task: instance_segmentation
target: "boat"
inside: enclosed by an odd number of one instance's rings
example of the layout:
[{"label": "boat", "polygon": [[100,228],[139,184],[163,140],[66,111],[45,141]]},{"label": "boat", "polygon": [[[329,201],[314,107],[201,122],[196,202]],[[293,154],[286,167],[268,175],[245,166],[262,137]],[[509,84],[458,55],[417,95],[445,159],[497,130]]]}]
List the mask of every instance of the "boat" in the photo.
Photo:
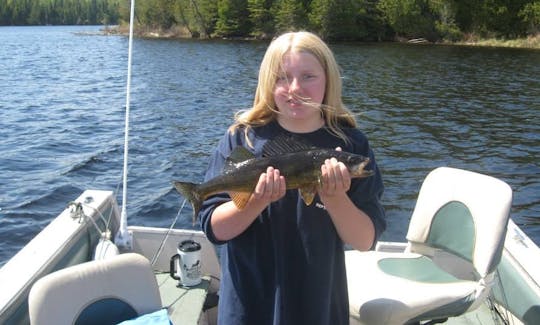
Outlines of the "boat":
[{"label": "boat", "polygon": [[[115,246],[111,240],[120,230],[122,223],[121,213],[113,191],[86,190],[25,246],[0,269],[0,281],[2,288],[0,295],[0,324],[57,324],[58,319],[39,322],[28,311],[35,308],[30,300],[39,300],[30,294],[41,280],[59,275],[59,279],[69,278],[70,269],[79,272],[71,286],[77,286],[78,295],[68,294],[68,286],[63,283],[58,294],[42,294],[41,303],[45,303],[46,317],[53,317],[55,308],[63,309],[61,313],[75,317],[78,311],[65,308],[75,300],[94,299],[86,297],[86,293],[103,292],[114,286],[109,283],[116,277],[129,278],[134,272],[125,270],[120,274],[105,274],[112,279],[95,282],[81,267],[97,265],[102,272],[106,272],[108,263],[112,263],[124,256],[136,256],[144,260],[145,265],[153,274],[151,285],[157,287],[159,309],[164,307],[172,324],[192,324],[211,325],[216,324],[219,299],[220,266],[216,249],[201,231],[169,228],[159,228],[130,225],[126,228],[130,239],[129,248]],[[449,324],[540,324],[540,249],[510,218],[502,231],[504,244],[502,255],[494,273],[493,286],[480,305],[472,311],[461,315],[437,320]],[[177,252],[178,244],[189,239],[200,244],[202,278],[200,283],[191,287],[180,286],[179,281],[170,277],[171,259]],[[354,283],[357,278],[366,276],[353,270],[361,270],[366,267],[359,257],[368,254],[404,254],[411,243],[399,242],[379,242],[373,251],[365,252],[350,250],[345,251],[351,304],[351,324],[362,324],[362,310],[353,310],[354,296],[359,294]],[[149,291],[145,289],[134,293],[147,299]],[[442,170],[460,171],[442,166],[429,174]],[[133,281],[129,286],[137,287],[142,281]],[[470,175],[474,177],[475,173],[464,171],[465,175]],[[61,307],[50,306],[52,300]],[[404,292],[404,297],[415,292]],[[381,287],[385,287],[385,283],[376,283]],[[380,320],[379,324],[392,323]]]},{"label": "boat", "polygon": [[[441,166],[431,172],[424,181],[409,227],[408,242],[379,242],[372,251],[362,252],[345,248],[351,324],[431,324],[444,322],[448,324],[540,324],[540,249],[510,218],[511,191],[505,183],[489,176]],[[175,220],[168,229],[127,224],[125,192],[120,208],[114,191],[87,189],[72,201],[66,203],[67,207],[0,269],[0,324],[114,324],[122,321],[147,317],[165,318],[165,323],[192,325],[217,325],[217,307],[219,303],[220,267],[217,249],[200,230],[174,228]],[[423,234],[429,240],[434,218],[415,217],[423,207],[442,200],[445,208],[450,188],[457,189],[450,194],[450,205],[462,212],[457,215],[445,211],[446,219],[461,222],[450,241],[446,236],[446,220],[441,225],[434,246],[418,245]],[[181,245],[187,241],[197,243],[200,256],[197,272],[201,278],[188,286],[179,280],[175,268],[175,259]],[[399,264],[404,261],[423,266],[406,275],[386,272],[381,264]],[[434,299],[447,296],[454,283],[460,288],[473,287],[473,292],[452,301]],[[433,283],[421,284],[432,271],[444,276],[446,282],[439,286]],[[127,145],[129,115],[126,119],[126,148],[124,164],[124,188],[127,181]],[[424,292],[416,289],[432,286],[432,291],[411,304],[411,300]],[[467,207],[463,208],[462,201],[471,203],[476,211],[467,217]],[[130,73],[128,69],[127,116],[129,111],[129,87]],[[493,188],[501,188],[502,197],[494,196]],[[479,221],[469,216],[477,213],[486,217]],[[409,291],[398,286],[408,280]],[[388,283],[377,276],[390,276]],[[130,51],[131,55],[132,26],[130,26]],[[502,204],[502,208],[494,212],[493,207]],[[498,214],[498,222],[494,223],[493,214]],[[486,258],[487,262],[479,266],[475,265]],[[477,199],[483,200],[482,205],[476,205]],[[428,229],[417,234],[415,229]],[[453,199],[456,192],[461,200]],[[133,3],[130,16],[133,22]]]}]

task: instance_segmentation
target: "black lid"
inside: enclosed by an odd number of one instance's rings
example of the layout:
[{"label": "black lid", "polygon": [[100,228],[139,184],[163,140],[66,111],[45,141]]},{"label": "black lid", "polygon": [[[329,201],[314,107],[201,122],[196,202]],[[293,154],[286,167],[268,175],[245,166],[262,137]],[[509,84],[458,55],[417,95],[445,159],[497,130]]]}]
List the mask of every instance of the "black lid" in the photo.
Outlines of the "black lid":
[{"label": "black lid", "polygon": [[201,249],[201,245],[198,243],[192,240],[186,240],[184,241],[183,241],[179,244],[178,249],[184,252],[190,252],[197,251]]}]

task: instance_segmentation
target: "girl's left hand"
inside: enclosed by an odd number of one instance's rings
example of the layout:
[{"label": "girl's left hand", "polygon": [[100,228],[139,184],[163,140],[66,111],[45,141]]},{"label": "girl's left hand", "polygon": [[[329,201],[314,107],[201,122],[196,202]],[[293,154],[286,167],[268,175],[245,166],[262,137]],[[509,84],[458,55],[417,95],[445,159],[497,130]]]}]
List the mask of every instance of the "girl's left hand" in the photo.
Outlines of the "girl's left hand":
[{"label": "girl's left hand", "polygon": [[[322,178],[322,183],[319,189],[319,195],[323,201],[329,198],[340,195],[344,195],[349,190],[351,183],[351,179],[350,174],[347,168],[344,163],[340,162],[335,158],[325,160],[324,164],[321,166]],[[337,148],[336,150],[341,151],[341,148]]]}]

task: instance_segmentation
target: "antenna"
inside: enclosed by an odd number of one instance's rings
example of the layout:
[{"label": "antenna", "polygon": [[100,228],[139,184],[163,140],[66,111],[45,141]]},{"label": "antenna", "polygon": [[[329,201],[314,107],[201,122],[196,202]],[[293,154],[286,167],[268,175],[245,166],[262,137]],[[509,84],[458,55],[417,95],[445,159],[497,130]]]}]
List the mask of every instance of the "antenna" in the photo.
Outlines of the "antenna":
[{"label": "antenna", "polygon": [[131,0],[130,7],[129,35],[128,50],[128,72],[127,76],[126,99],[125,126],[124,156],[123,173],[123,192],[121,216],[119,229],[115,237],[115,244],[124,249],[129,251],[132,247],[132,233],[129,232],[127,228],[127,213],[126,209],[127,205],[127,185],[128,165],[129,133],[130,99],[131,78],[132,56],[133,32],[134,11],[135,7],[135,0]]}]

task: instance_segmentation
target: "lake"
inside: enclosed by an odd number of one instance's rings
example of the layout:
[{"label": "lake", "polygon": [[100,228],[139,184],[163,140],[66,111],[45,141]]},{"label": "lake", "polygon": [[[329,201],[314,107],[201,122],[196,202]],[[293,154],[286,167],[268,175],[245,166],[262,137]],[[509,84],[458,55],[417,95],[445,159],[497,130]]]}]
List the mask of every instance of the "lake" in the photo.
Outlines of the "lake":
[{"label": "lake", "polygon": [[[492,175],[509,183],[514,191],[512,218],[539,245],[540,237],[540,51],[533,50],[425,45],[339,43],[331,46],[343,71],[344,101],[356,114],[360,127],[368,136],[383,174],[386,188],[384,200],[389,225],[382,240],[403,240],[421,183],[429,171],[440,166],[450,166]],[[100,26],[43,27],[0,27],[0,262],[1,266],[86,189],[114,190],[121,201],[128,38],[99,35]],[[172,180],[202,181],[207,162],[207,158],[239,109],[247,109],[252,104],[259,63],[268,44],[263,42],[134,39],[131,98],[130,147],[127,210],[130,224],[169,228],[181,205],[181,198],[172,187]],[[187,206],[182,212],[176,228],[191,228],[191,210]]]}]

